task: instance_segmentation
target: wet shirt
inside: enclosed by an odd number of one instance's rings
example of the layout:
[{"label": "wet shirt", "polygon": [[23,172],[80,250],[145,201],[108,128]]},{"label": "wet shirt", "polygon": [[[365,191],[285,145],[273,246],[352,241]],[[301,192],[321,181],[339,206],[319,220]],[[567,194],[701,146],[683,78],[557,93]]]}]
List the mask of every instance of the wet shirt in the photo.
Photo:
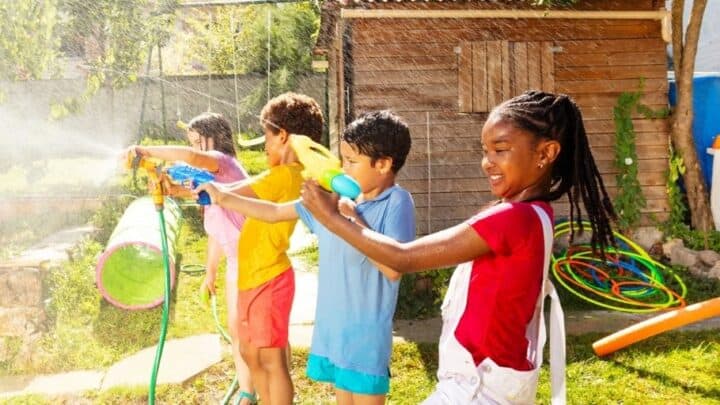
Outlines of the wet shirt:
[{"label": "wet shirt", "polygon": [[[337,367],[380,376],[387,376],[392,340],[392,321],[398,295],[399,281],[390,281],[361,253],[317,222],[299,201],[295,206],[298,216],[318,238],[319,260],[318,292],[314,332],[312,340],[311,353],[328,359]],[[415,236],[415,217],[412,197],[407,191],[396,185],[384,191],[375,199],[359,203],[356,209],[359,215],[371,229],[402,242],[413,240]]]},{"label": "wet shirt", "polygon": [[525,336],[527,325],[532,319],[540,288],[543,274],[545,244],[542,223],[531,205],[536,205],[543,209],[553,221],[553,211],[549,204],[543,202],[521,203],[501,203],[483,211],[466,221],[490,247],[491,252],[474,260],[470,281],[466,307],[455,332],[456,338],[472,355],[476,365],[488,356],[500,366],[513,368],[517,370],[529,370],[534,367],[527,359],[528,342]]},{"label": "wet shirt", "polygon": [[[239,259],[238,285],[240,290],[249,290],[267,282],[292,266],[286,252],[289,246],[289,241],[297,220],[284,221],[275,223],[267,223],[254,218],[246,218],[238,245]],[[303,167],[297,163],[275,166],[255,177],[251,181],[250,186],[259,199],[280,203],[292,201],[299,198],[302,182],[301,172]]]},{"label": "wet shirt", "polygon": [[[231,210],[228,210],[216,205],[209,205],[204,208],[204,228],[207,233],[219,242],[229,263],[236,263],[238,238],[245,219],[243,215]],[[245,171],[236,159],[221,152],[217,151],[211,151],[218,164],[218,168],[217,172],[213,173],[216,182],[223,183],[231,183],[243,180],[248,177]]]}]

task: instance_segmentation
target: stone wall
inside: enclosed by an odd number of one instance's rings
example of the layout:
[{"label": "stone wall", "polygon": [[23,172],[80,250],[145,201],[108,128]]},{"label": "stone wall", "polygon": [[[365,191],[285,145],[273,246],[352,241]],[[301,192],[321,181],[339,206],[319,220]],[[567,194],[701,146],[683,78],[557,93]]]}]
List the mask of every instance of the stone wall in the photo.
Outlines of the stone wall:
[{"label": "stone wall", "polygon": [[39,338],[45,316],[43,290],[43,279],[45,271],[40,266],[34,267],[3,265],[7,267],[0,267],[0,363],[11,361],[16,358],[29,356],[33,342]]}]

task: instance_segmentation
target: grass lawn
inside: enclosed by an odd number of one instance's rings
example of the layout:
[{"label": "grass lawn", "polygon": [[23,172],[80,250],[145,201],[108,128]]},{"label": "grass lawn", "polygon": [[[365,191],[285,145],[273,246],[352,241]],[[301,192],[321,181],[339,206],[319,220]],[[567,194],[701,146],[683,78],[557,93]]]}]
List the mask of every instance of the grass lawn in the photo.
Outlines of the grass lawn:
[{"label": "grass lawn", "polygon": [[[591,343],[602,336],[593,334],[567,338],[568,363],[567,378],[569,404],[596,404],[621,403],[720,404],[720,330],[668,333],[642,342],[605,359],[599,359],[592,354]],[[89,241],[78,248],[73,261],[51,271],[49,282],[52,296],[46,334],[35,351],[27,358],[16,357],[12,362],[0,362],[0,374],[44,374],[83,369],[101,369],[157,341],[161,309],[130,312],[117,309],[102,300],[94,286],[94,268],[97,255],[102,249],[100,243]],[[388,402],[394,404],[417,404],[427,397],[434,387],[437,364],[437,344],[403,343],[394,346],[391,370],[393,376]],[[180,273],[172,303],[168,339],[215,331],[210,310],[200,305],[197,292],[203,280],[203,274]],[[183,385],[158,387],[158,404],[193,404],[216,403],[222,397],[234,370],[228,353],[222,362]],[[147,386],[59,397],[26,396],[5,400],[0,399],[0,404],[146,404]],[[303,375],[308,351],[296,347],[293,351],[293,372],[298,404],[333,403],[333,391],[325,384],[312,383]],[[179,238],[179,265],[204,264],[206,243],[197,216],[189,216]],[[688,302],[697,302],[720,294],[720,283],[692,278],[680,268],[690,290]],[[243,159],[251,172],[262,170],[263,152],[244,152]],[[538,394],[539,403],[549,403],[548,371],[544,369]],[[317,261],[317,249],[309,248],[296,254],[312,267]],[[565,307],[583,306],[581,302],[573,303],[569,294],[563,297]],[[216,280],[218,291],[224,290],[223,267]],[[225,309],[220,305],[220,318],[224,323]]]},{"label": "grass lawn", "polygon": [[[572,404],[600,404],[617,403],[640,404],[652,403],[673,404],[720,404],[720,330],[698,332],[668,333],[631,347],[606,359],[599,359],[592,354],[590,344],[600,336],[596,334],[568,338],[568,368],[567,372],[568,402]],[[394,404],[418,404],[433,390],[437,365],[437,349],[435,344],[395,344],[391,369],[393,375],[389,403]],[[158,388],[158,403],[173,404],[216,403],[223,395],[231,379],[232,366],[230,357],[182,386],[162,386]],[[36,396],[27,396],[0,403],[5,404],[66,404],[87,403],[110,404],[145,404],[147,391],[145,386],[134,389],[119,389],[102,392],[88,392],[83,395],[47,398]],[[333,394],[326,384],[312,383],[303,374],[307,353],[306,349],[293,349],[293,380],[295,384],[297,404],[318,404],[333,403]],[[549,387],[547,370],[543,370],[538,397],[538,403],[549,403]]]}]

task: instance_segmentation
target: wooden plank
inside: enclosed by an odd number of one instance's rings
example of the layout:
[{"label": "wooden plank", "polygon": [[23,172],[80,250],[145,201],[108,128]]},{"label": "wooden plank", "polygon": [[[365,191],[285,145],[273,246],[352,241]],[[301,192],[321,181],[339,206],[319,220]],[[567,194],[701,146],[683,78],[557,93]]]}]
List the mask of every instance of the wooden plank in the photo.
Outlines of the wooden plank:
[{"label": "wooden plank", "polygon": [[[638,79],[618,79],[615,80],[579,81],[555,81],[556,91],[560,93],[565,93],[573,95],[581,93],[614,93],[628,91],[636,91],[638,87]],[[646,79],[645,84],[644,91],[649,92],[666,92],[668,87],[667,79]]]},{"label": "wooden plank", "polygon": [[[662,199],[648,199],[646,208],[641,211],[647,213],[650,212],[665,212],[669,210],[668,202],[666,198]],[[553,208],[558,211],[569,212],[569,205],[566,199],[562,199],[552,203]],[[558,218],[557,211],[556,213],[555,217]],[[587,217],[585,214],[584,216],[586,219]]]},{"label": "wooden plank", "polygon": [[473,58],[472,43],[464,41],[460,43],[458,59],[458,71],[457,75],[458,79],[458,110],[461,112],[472,112],[473,106]]},{"label": "wooden plank", "polygon": [[[469,153],[474,153],[479,154],[481,151],[481,141],[480,136],[457,137],[451,136],[451,138],[445,137],[446,132],[439,130],[435,127],[431,127],[430,138],[431,151],[444,152],[456,152],[465,151]],[[413,142],[417,143],[425,141],[426,133],[426,128],[421,126],[411,126],[410,131],[413,138]],[[411,148],[411,153],[418,152],[421,148],[417,148],[417,151]],[[455,131],[461,132],[459,129]]]},{"label": "wooden plank", "polygon": [[421,85],[426,84],[442,84],[456,86],[458,85],[457,78],[457,70],[451,70],[423,71],[384,71],[362,72],[355,72],[354,77],[354,85],[380,85],[417,84]]},{"label": "wooden plank", "polygon": [[[457,205],[453,207],[443,207],[440,209],[432,208],[432,220],[460,220],[457,222],[462,222],[462,220],[467,219],[479,212],[481,207]],[[416,218],[427,218],[427,207],[416,207]]]},{"label": "wooden plank", "polygon": [[622,66],[642,64],[653,65],[667,63],[667,55],[662,50],[658,49],[657,51],[620,52],[608,51],[607,50],[596,53],[569,53],[566,51],[558,53],[555,57],[558,66],[565,67],[607,66]]},{"label": "wooden plank", "polygon": [[528,82],[527,87],[530,89],[542,90],[542,55],[541,48],[542,44],[538,42],[527,42],[527,60]]},{"label": "wooden plank", "polygon": [[622,79],[659,78],[667,80],[667,68],[665,64],[650,65],[644,64],[642,65],[612,66],[565,67],[557,67],[555,70],[555,78],[559,81],[582,80],[603,80]]},{"label": "wooden plank", "polygon": [[[638,159],[656,159],[669,158],[669,154],[667,145],[637,145],[636,147]],[[615,147],[614,146],[595,146],[591,147],[593,155],[596,160],[611,160],[615,158]]]},{"label": "wooden plank", "polygon": [[486,43],[487,49],[487,75],[488,79],[487,83],[488,87],[488,107],[491,108],[503,101],[503,86],[502,88],[503,72],[502,45],[501,41],[490,41]]},{"label": "wooden plank", "polygon": [[431,149],[431,153],[429,155],[425,149],[420,148],[412,150],[408,156],[406,164],[421,164],[429,159],[432,165],[447,164],[457,165],[458,164],[476,164],[478,168],[480,167],[481,157],[480,151],[447,151]]},{"label": "wooden plank", "polygon": [[562,48],[564,54],[572,55],[612,51],[617,52],[639,52],[660,51],[664,52],[666,45],[661,38],[658,31],[658,36],[651,38],[637,38],[613,39],[598,37],[594,39],[581,41],[573,40],[566,41],[558,40],[555,44]]},{"label": "wooden plank", "polygon": [[502,62],[501,66],[502,74],[502,93],[499,102],[490,105],[491,108],[495,106],[510,97],[511,91],[511,69],[510,46],[510,41],[500,41],[501,45]]},{"label": "wooden plank", "polygon": [[594,40],[600,38],[614,39],[655,38],[661,39],[660,25],[659,21],[637,20],[598,20],[586,21],[557,19],[552,21],[512,19],[472,20],[471,25],[466,19],[464,27],[457,29],[448,29],[443,25],[430,27],[426,25],[418,29],[408,29],[404,20],[399,22],[388,19],[381,25],[374,28],[356,29],[353,38],[353,43],[360,44],[395,43],[448,43],[460,41],[490,41],[502,38],[511,41],[547,41],[551,40],[564,41]]},{"label": "wooden plank", "polygon": [[[487,114],[459,114],[456,109],[451,110],[430,112],[430,122],[433,126],[442,124],[463,125],[482,125],[486,119]],[[401,114],[406,123],[410,125],[426,125],[427,117],[424,112],[402,112]]]},{"label": "wooden plank", "polygon": [[[478,209],[488,202],[496,198],[488,191],[482,192],[460,192],[438,193],[433,192],[431,195],[431,203],[433,208],[438,208],[453,207],[459,205],[466,205],[474,207]],[[420,193],[413,193],[416,207],[427,207],[427,193],[418,192]]]},{"label": "wooden plank", "polygon": [[[665,172],[668,166],[667,159],[638,159],[638,168],[640,173],[649,172]],[[617,173],[617,169],[615,169],[613,160],[596,160],[596,164],[600,172],[604,175],[613,175]]]},{"label": "wooden plank", "polygon": [[353,89],[355,97],[365,98],[367,99],[393,97],[402,97],[411,98],[426,95],[433,95],[441,97],[458,97],[458,90],[457,86],[449,86],[442,84],[425,84],[421,85],[415,84],[371,84],[369,85],[354,85]]},{"label": "wooden plank", "polygon": [[541,65],[542,83],[541,90],[548,92],[555,92],[555,66],[553,47],[553,42],[543,42],[541,49]]},{"label": "wooden plank", "polygon": [[485,41],[479,41],[472,44],[472,85],[473,89],[472,110],[474,112],[486,112],[489,110],[488,105],[488,83],[487,60],[487,46]]},{"label": "wooden plank", "polygon": [[[583,118],[585,121],[594,120],[609,120],[613,119],[614,114],[613,110],[615,106],[602,106],[590,105],[588,106],[580,106]],[[667,107],[667,103],[663,104],[647,105],[651,110],[658,111]],[[631,118],[636,119],[640,119],[645,118],[643,114],[635,110],[631,112]]]},{"label": "wooden plank", "polygon": [[400,44],[382,43],[355,44],[353,51],[356,58],[385,57],[393,58],[396,57],[450,57],[455,58],[454,48],[458,41],[445,43],[428,43],[424,42]]},{"label": "wooden plank", "polygon": [[[619,95],[624,91],[636,91],[638,82],[635,80],[635,86],[629,89],[624,89],[612,92],[604,93],[596,93],[572,94],[573,99],[581,108],[593,106],[614,106],[617,104]],[[649,105],[667,105],[668,100],[667,93],[667,89],[656,91],[648,91],[645,89],[643,96],[640,101],[644,104]]]},{"label": "wooden plank", "polygon": [[[448,192],[485,192],[489,191],[488,181],[484,178],[472,177],[465,177],[467,178],[449,179],[439,182],[431,181],[431,193]],[[398,178],[398,184],[407,189],[413,191],[417,190],[424,193],[427,192],[427,178],[417,179],[404,176],[402,169]]]},{"label": "wooden plank", "polygon": [[528,51],[526,42],[516,42],[511,45],[509,65],[510,72],[510,93],[505,93],[506,98],[517,96],[528,89]]},{"label": "wooden plank", "polygon": [[355,72],[368,71],[421,70],[450,70],[458,69],[458,61],[456,55],[450,56],[409,56],[387,57],[355,57],[353,67]]},{"label": "wooden plank", "polygon": [[[470,177],[479,177],[483,175],[479,162],[472,164],[440,164],[432,166],[432,179],[456,179]],[[403,170],[405,178],[412,179],[428,178],[428,168],[426,163],[417,165],[413,164],[407,164]]]},{"label": "wooden plank", "polygon": [[354,98],[353,103],[356,113],[365,112],[381,109],[388,109],[402,113],[405,111],[441,111],[449,109],[457,109],[458,100],[457,97],[433,97],[430,93],[421,97],[410,99],[406,97],[370,98]]},{"label": "wooden plank", "polygon": [[[669,134],[665,132],[661,132],[655,133],[649,132],[647,133],[642,133],[637,135],[636,140],[636,146],[656,145],[660,145],[666,148],[669,146]],[[615,146],[615,133],[607,133],[601,134],[597,133],[589,134],[589,139],[592,146]]]},{"label": "wooden plank", "polygon": [[[665,133],[670,132],[669,120],[665,119],[635,119],[632,120],[635,133],[649,132],[658,133],[656,132]],[[614,133],[616,128],[613,120],[589,120],[584,123],[586,131],[589,133]]]}]

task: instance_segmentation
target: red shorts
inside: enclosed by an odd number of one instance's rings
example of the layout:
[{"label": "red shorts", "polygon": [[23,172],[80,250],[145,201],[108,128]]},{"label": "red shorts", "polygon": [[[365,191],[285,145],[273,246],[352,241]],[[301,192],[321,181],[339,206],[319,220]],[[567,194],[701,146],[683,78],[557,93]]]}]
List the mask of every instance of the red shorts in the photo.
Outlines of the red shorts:
[{"label": "red shorts", "polygon": [[244,291],[239,291],[237,303],[238,307],[239,337],[241,342],[250,344],[257,348],[276,347],[283,348],[287,346],[288,342],[289,319],[295,291],[294,269],[290,268],[273,279],[255,288]]}]

